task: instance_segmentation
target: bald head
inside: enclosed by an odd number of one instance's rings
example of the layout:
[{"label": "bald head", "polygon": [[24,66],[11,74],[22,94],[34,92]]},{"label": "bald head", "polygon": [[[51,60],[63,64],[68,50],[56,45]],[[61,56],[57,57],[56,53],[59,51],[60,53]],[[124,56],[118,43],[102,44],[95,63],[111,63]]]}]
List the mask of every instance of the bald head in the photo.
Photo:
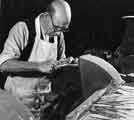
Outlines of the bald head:
[{"label": "bald head", "polygon": [[62,0],[54,0],[50,5],[48,11],[52,17],[54,24],[54,25],[59,26],[69,26],[69,25],[71,21],[71,9],[69,5],[66,1]]}]

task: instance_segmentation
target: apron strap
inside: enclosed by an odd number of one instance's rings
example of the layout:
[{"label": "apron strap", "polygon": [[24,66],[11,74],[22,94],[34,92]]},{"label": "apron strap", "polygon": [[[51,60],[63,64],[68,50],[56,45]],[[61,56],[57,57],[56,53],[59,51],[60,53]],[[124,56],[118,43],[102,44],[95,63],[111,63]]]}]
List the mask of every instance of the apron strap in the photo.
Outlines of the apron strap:
[{"label": "apron strap", "polygon": [[27,45],[22,52],[21,57],[20,55],[20,60],[22,60],[27,61],[30,56],[32,50],[35,40],[36,33],[35,30],[35,23],[33,19],[28,19],[30,20],[24,20],[24,21],[27,25],[29,32],[28,44]]}]

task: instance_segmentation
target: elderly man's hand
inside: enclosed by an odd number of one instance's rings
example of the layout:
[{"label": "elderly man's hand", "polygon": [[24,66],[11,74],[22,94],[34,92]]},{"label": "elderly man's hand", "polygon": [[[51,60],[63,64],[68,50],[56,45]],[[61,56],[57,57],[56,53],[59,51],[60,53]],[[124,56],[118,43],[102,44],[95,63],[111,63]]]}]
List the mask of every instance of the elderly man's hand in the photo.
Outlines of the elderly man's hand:
[{"label": "elderly man's hand", "polygon": [[45,73],[52,73],[53,72],[55,67],[57,63],[57,61],[53,60],[47,60],[49,61],[42,62],[38,64],[38,68],[40,72]]},{"label": "elderly man's hand", "polygon": [[71,56],[71,57],[66,58],[68,59],[68,63],[71,64],[78,64],[78,58],[75,58]]},{"label": "elderly man's hand", "polygon": [[61,59],[58,61],[56,63],[54,67],[54,69],[55,71],[64,67],[69,66],[78,66],[78,58],[69,57],[67,58]]},{"label": "elderly man's hand", "polygon": [[71,56],[70,57],[63,59],[62,59],[57,63],[62,64],[77,64],[78,62],[78,58],[75,58]]},{"label": "elderly man's hand", "polygon": [[62,67],[68,65],[72,65],[70,64],[74,65],[72,64],[78,64],[78,58],[68,57],[69,58],[62,59],[58,61],[54,60],[51,60],[39,63],[38,68],[40,72],[49,74],[54,72],[56,70]]}]

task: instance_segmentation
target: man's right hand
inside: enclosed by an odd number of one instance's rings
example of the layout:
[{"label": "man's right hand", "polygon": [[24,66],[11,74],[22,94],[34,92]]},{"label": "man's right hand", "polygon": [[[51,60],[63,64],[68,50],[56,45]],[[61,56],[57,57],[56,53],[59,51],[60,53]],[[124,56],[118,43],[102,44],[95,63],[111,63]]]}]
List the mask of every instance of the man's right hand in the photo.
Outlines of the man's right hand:
[{"label": "man's right hand", "polygon": [[40,72],[45,73],[52,73],[54,70],[55,65],[56,67],[57,61],[53,60],[47,60],[49,61],[42,62],[38,64],[38,68]]}]

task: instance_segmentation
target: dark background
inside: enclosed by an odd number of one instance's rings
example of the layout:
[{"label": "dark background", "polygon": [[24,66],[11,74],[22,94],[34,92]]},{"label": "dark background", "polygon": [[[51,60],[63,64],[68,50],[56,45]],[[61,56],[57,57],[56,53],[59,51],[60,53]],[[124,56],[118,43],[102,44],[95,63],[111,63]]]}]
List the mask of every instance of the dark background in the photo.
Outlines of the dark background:
[{"label": "dark background", "polygon": [[[67,0],[71,6],[72,8],[72,22],[70,26],[70,32],[66,33],[65,34],[66,46],[67,52],[66,50],[67,55],[77,56],[82,55],[85,50],[93,48],[97,48],[106,49],[114,51],[119,44],[121,43],[123,34],[125,27],[124,21],[121,18],[122,16],[127,15],[134,15],[134,4],[133,0]],[[0,50],[2,50],[2,47],[6,37],[10,29],[15,23],[21,19],[28,18],[32,16],[36,16],[39,12],[45,8],[50,1],[51,0],[0,0],[0,32],[0,38],[1,43],[0,44]]]}]

